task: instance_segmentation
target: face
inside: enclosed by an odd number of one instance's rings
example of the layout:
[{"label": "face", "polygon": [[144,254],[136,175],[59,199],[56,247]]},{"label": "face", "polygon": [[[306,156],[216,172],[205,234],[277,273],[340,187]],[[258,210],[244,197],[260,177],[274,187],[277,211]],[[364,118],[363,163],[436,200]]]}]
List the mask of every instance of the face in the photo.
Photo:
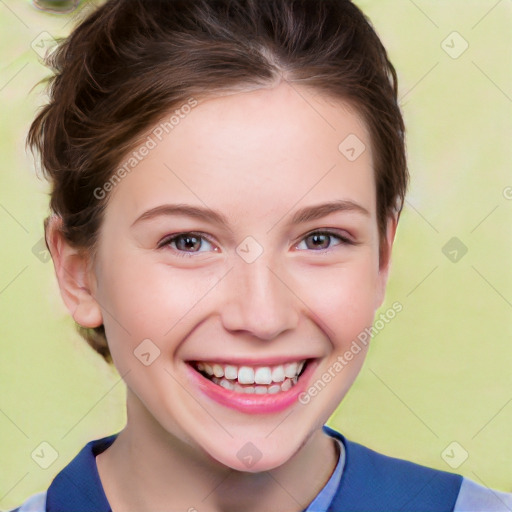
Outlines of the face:
[{"label": "face", "polygon": [[[380,262],[375,190],[369,134],[357,114],[345,104],[284,83],[277,87],[233,94],[202,101],[112,190],[100,234],[97,256],[92,267],[93,294],[102,317],[114,363],[129,387],[129,421],[149,424],[186,443],[194,450],[234,469],[248,471],[242,448],[259,454],[250,471],[264,471],[287,462],[334,411],[360,370],[366,350],[365,346],[348,362],[341,364],[340,359],[361,332],[371,326],[376,309],[382,302],[388,266]],[[357,158],[342,143],[348,136],[367,147]]]}]

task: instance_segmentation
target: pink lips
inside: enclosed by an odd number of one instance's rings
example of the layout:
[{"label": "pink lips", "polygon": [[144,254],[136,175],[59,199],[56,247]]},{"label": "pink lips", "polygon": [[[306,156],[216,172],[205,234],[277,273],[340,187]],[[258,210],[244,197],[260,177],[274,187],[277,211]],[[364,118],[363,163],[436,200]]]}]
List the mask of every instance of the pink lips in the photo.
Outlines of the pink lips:
[{"label": "pink lips", "polygon": [[317,365],[316,360],[310,360],[303,373],[300,377],[297,383],[288,390],[273,394],[249,394],[228,390],[214,383],[195,370],[191,365],[187,364],[187,370],[194,385],[198,387],[201,392],[211,399],[224,406],[249,414],[260,414],[280,412],[290,406],[297,401],[299,396],[306,388],[309,380]]}]

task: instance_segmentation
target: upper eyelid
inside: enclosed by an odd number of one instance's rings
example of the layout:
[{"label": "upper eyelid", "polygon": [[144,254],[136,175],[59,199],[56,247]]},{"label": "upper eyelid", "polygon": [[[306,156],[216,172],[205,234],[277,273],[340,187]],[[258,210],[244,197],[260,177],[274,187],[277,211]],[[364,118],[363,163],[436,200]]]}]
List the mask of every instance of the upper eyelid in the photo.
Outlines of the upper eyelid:
[{"label": "upper eyelid", "polygon": [[[349,239],[353,238],[352,236],[343,230],[332,228],[319,228],[310,231],[301,237],[300,240],[308,237],[314,234],[323,234],[331,236],[334,236],[342,238]],[[345,234],[341,233],[342,230]]]}]

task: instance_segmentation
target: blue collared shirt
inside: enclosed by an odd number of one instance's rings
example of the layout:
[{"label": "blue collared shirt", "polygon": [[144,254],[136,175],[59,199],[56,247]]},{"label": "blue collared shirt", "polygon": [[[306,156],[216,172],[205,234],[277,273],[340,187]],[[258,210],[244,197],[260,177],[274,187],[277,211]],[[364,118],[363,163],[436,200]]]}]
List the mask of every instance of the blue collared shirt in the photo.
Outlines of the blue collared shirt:
[{"label": "blue collared shirt", "polygon": [[[103,489],[96,464],[96,455],[107,449],[114,441],[118,434],[88,443],[80,452],[56,477],[48,490],[32,496],[19,507],[11,512],[111,512],[111,508]],[[454,512],[512,512],[512,494],[495,491],[479,485],[468,479],[462,477],[454,507],[450,509]],[[326,484],[304,512],[342,512],[329,509],[342,484],[342,478],[346,468],[347,450],[356,445],[328,427],[324,427],[324,431],[335,439],[339,447],[339,459],[334,471]]]}]

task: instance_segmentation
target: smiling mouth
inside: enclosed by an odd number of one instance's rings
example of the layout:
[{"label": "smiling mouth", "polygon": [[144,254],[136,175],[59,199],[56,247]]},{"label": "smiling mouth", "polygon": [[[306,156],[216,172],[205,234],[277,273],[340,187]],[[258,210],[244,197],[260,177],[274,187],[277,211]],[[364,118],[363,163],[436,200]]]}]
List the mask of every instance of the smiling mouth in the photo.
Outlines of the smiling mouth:
[{"label": "smiling mouth", "polygon": [[243,394],[275,394],[289,390],[296,384],[308,365],[309,359],[279,365],[267,366],[256,366],[224,364],[202,361],[191,362],[191,366],[200,374],[215,384],[228,390]]}]

